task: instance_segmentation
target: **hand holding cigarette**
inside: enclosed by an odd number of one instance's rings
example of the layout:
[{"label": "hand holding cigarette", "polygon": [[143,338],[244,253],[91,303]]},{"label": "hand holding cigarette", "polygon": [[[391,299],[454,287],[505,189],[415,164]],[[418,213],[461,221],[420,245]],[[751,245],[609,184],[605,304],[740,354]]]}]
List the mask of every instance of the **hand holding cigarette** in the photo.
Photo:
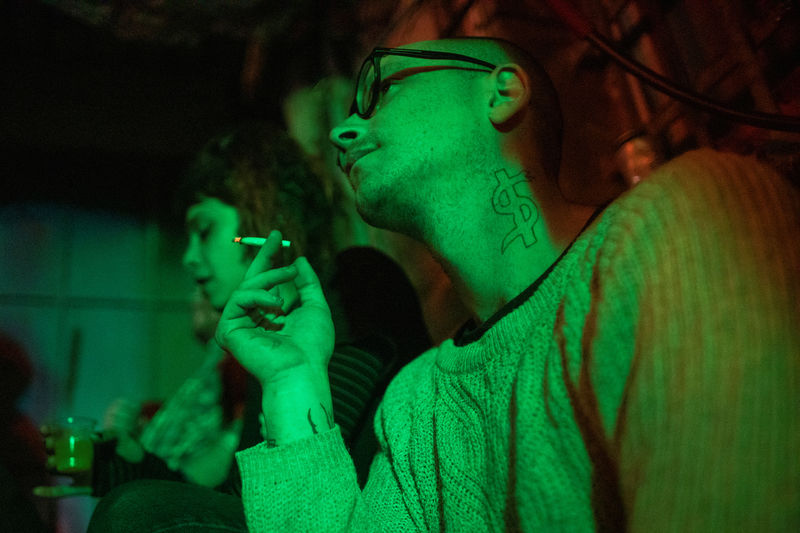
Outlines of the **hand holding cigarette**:
[{"label": "hand holding cigarette", "polygon": [[[333,350],[334,334],[330,311],[323,295],[319,280],[306,259],[301,257],[288,266],[271,269],[272,259],[284,245],[279,232],[273,230],[255,257],[242,282],[230,298],[224,309],[217,328],[216,341],[234,357],[263,384],[262,409],[267,421],[266,433],[268,443],[279,445],[303,438],[327,427],[332,412],[327,373],[327,365]],[[275,288],[284,283],[294,283],[300,303],[284,313],[282,309],[283,301],[275,292]]]}]

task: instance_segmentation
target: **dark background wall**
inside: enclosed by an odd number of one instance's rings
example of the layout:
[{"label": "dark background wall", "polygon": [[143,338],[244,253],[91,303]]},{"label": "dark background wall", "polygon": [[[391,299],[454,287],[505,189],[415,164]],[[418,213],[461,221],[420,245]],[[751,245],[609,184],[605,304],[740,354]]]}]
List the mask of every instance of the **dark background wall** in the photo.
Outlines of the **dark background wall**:
[{"label": "dark background wall", "polygon": [[0,161],[4,184],[0,193],[4,201],[49,200],[81,206],[104,207],[138,214],[167,212],[172,185],[187,157],[218,130],[244,114],[274,115],[275,109],[248,109],[241,104],[239,82],[245,42],[223,37],[209,39],[195,47],[174,47],[158,43],[121,40],[105,27],[92,26],[46,3],[6,0],[0,7]]}]

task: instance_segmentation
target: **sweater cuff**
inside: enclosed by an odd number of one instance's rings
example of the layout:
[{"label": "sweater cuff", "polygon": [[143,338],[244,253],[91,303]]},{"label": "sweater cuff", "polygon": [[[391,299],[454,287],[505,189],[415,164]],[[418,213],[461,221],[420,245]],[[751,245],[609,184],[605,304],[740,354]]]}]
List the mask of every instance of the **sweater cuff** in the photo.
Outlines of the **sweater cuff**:
[{"label": "sweater cuff", "polygon": [[290,531],[320,531],[341,530],[346,526],[360,495],[354,467],[345,446],[338,425],[331,430],[281,446],[270,448],[264,443],[237,453],[236,457],[242,474],[242,500],[249,530],[255,532]]},{"label": "sweater cuff", "polygon": [[330,471],[335,471],[341,468],[353,469],[352,461],[343,441],[338,424],[334,428],[312,436],[277,447],[268,447],[266,441],[235,454],[244,481],[257,476],[261,482],[277,483],[294,482],[298,479],[311,475],[315,476],[321,473],[319,467],[323,465]]}]

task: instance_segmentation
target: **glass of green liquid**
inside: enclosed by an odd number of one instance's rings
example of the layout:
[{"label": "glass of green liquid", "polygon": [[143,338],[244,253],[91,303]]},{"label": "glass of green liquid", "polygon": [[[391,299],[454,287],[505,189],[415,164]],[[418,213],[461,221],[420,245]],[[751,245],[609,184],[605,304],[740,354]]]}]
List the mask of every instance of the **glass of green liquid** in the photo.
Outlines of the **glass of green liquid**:
[{"label": "glass of green liquid", "polygon": [[56,465],[56,469],[61,473],[75,473],[91,470],[93,458],[93,442],[92,437],[96,423],[94,419],[77,416],[69,416],[61,420],[53,433],[53,448]]}]

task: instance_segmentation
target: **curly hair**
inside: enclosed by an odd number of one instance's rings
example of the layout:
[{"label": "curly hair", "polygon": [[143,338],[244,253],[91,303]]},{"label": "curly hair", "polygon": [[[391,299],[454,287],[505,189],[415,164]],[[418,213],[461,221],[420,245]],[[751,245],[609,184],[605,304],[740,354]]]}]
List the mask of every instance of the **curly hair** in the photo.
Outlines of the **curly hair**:
[{"label": "curly hair", "polygon": [[246,122],[210,140],[195,157],[185,173],[179,192],[179,204],[184,211],[192,204],[209,197],[218,199],[236,208],[240,221],[239,234],[247,236],[266,236],[273,229],[279,229],[285,238],[292,241],[291,254],[295,256],[305,255],[318,271],[325,271],[333,258],[332,225],[333,210],[321,178],[312,171],[299,146],[279,126],[262,122]]}]

